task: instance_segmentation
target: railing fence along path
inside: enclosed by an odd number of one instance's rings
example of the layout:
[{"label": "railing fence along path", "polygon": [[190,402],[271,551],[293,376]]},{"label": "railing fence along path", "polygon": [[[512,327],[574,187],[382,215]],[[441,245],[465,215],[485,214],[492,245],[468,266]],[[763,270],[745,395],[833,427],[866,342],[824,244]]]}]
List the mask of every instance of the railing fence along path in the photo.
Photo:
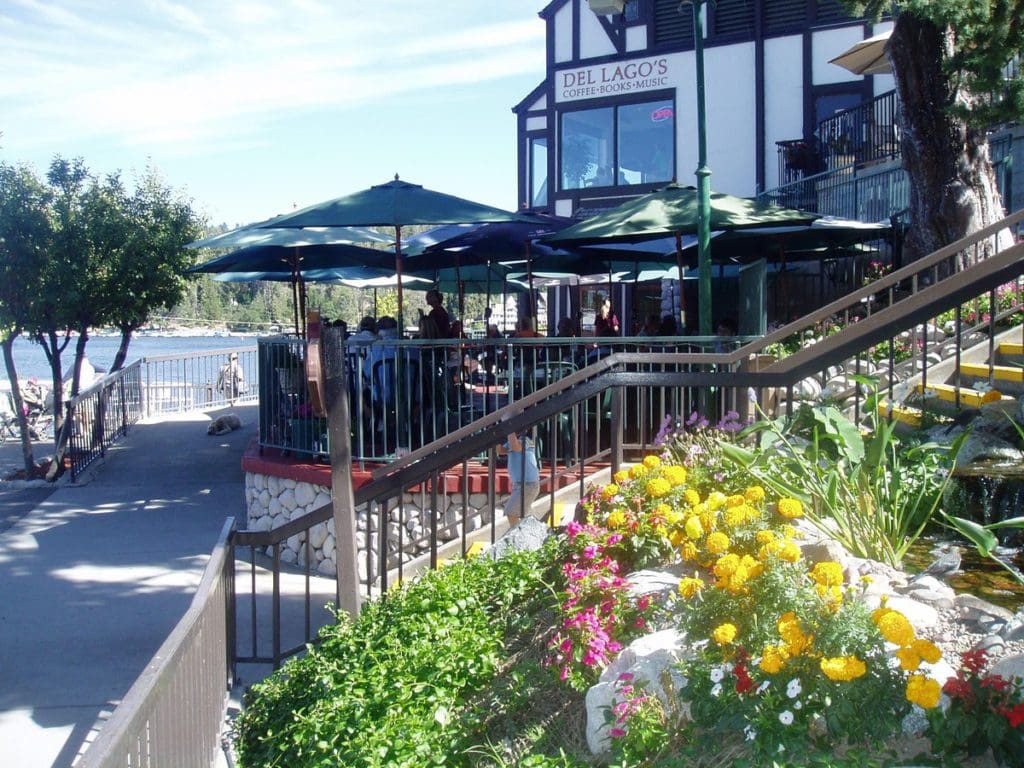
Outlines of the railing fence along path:
[{"label": "railing fence along path", "polygon": [[127,435],[129,427],[145,417],[182,413],[198,409],[213,409],[233,404],[258,402],[259,394],[255,347],[238,347],[199,353],[144,358],[104,377],[65,403],[67,444],[66,460],[73,482],[89,466],[104,455],[109,447]]},{"label": "railing fence along path", "polygon": [[216,764],[228,696],[232,683],[232,664],[234,640],[234,560],[231,541],[234,530],[234,518],[228,518],[222,529],[190,608],[122,700],[77,764],[77,768],[130,768],[148,766],[174,766],[182,768],[207,768]]}]

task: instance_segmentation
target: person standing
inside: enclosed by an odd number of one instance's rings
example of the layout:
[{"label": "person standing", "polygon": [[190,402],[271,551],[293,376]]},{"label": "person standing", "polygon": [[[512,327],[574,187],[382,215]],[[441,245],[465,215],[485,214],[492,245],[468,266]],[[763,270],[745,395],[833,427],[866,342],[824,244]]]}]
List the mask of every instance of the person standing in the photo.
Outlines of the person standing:
[{"label": "person standing", "polygon": [[238,361],[238,353],[232,352],[227,363],[221,368],[216,385],[216,389],[221,392],[228,401],[232,402],[238,397],[247,392],[244,373]]},{"label": "person standing", "polygon": [[540,473],[533,440],[525,436],[521,438],[516,432],[511,432],[504,444],[496,448],[497,455],[507,455],[508,459],[507,468],[511,484],[511,493],[504,506],[504,511],[511,528],[520,522],[524,510],[528,515],[539,493]]}]

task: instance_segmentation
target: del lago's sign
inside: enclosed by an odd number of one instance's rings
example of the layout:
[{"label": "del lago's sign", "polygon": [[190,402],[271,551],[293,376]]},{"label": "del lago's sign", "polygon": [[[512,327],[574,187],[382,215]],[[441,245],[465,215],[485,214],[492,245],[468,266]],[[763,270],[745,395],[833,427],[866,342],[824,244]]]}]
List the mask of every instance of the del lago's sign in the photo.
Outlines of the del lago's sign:
[{"label": "del lago's sign", "polygon": [[556,73],[555,88],[557,101],[568,101],[602,97],[625,93],[648,91],[672,86],[672,75],[669,57],[657,57],[626,62],[613,62],[581,68],[561,70]]}]

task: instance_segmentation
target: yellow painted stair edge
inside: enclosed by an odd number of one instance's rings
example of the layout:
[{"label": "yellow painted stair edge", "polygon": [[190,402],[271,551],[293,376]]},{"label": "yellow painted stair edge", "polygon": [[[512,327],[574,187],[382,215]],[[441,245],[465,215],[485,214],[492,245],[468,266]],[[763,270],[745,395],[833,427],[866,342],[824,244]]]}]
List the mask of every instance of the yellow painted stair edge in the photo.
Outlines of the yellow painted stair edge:
[{"label": "yellow painted stair edge", "polygon": [[1024,368],[1011,366],[979,364],[971,364],[965,363],[960,366],[960,374],[980,378],[988,379],[990,375],[996,380],[1018,383],[1024,382]]}]

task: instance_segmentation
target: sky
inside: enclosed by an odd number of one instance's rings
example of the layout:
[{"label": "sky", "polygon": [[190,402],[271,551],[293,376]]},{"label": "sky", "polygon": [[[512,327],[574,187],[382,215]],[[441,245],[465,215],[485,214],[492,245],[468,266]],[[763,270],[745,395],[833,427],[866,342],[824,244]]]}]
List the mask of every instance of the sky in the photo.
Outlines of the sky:
[{"label": "sky", "polygon": [[544,79],[544,0],[365,0],[2,0],[0,10],[0,161],[31,166],[42,176],[54,156],[79,157],[98,175],[120,171],[128,181],[152,165],[165,183],[191,198],[197,211],[213,225],[251,223],[388,181],[394,177],[505,209],[516,209],[516,118],[510,110]]}]

